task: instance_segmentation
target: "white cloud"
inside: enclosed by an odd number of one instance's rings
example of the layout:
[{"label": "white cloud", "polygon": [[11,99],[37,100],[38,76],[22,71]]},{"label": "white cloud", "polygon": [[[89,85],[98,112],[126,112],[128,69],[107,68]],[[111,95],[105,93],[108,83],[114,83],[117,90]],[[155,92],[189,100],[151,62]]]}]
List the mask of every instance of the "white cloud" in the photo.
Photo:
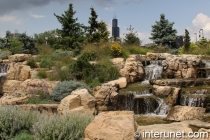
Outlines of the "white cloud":
[{"label": "white cloud", "polygon": [[30,12],[29,15],[34,18],[45,18],[47,16],[43,15],[40,15],[34,14]]},{"label": "white cloud", "polygon": [[148,38],[151,36],[150,33],[142,32],[137,32],[139,38],[142,42],[142,45],[149,44],[147,43],[152,43],[152,41]]},{"label": "white cloud", "polygon": [[203,29],[204,37],[208,39],[210,39],[210,17],[202,13],[200,13],[195,17],[196,18],[192,20],[192,26],[187,28],[189,31],[192,43],[193,42],[197,41],[196,40],[196,34],[194,33],[197,33],[197,40],[199,40],[199,31],[200,31],[201,36],[202,34],[202,30],[201,32],[200,29]]},{"label": "white cloud", "polygon": [[17,17],[9,15],[2,15],[4,16],[0,16],[0,23],[13,22],[11,23],[20,24],[22,23],[22,19],[18,19]]}]

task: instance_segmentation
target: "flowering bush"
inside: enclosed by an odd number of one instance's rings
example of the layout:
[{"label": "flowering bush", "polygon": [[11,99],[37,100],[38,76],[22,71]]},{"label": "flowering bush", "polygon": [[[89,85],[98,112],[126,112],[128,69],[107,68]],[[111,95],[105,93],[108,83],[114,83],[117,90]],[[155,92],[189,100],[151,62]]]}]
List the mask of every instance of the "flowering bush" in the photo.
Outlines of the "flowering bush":
[{"label": "flowering bush", "polygon": [[119,44],[115,42],[113,44],[112,42],[111,49],[112,55],[115,57],[121,56],[122,54],[122,46]]}]

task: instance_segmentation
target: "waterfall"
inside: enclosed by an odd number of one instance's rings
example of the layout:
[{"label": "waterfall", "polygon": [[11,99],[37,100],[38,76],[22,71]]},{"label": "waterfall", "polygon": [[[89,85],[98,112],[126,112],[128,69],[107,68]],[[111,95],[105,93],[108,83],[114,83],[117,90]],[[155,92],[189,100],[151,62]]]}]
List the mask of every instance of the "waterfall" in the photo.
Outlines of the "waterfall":
[{"label": "waterfall", "polygon": [[200,107],[204,107],[205,99],[205,95],[201,94],[200,95],[196,94],[192,94],[192,95],[182,97],[180,101],[180,105],[185,106],[191,106]]},{"label": "waterfall", "polygon": [[167,115],[171,107],[164,102],[163,99],[159,98],[159,104],[158,108],[154,111],[155,114],[160,115]]},{"label": "waterfall", "polygon": [[145,80],[147,81],[153,79],[161,79],[161,75],[163,67],[162,69],[162,61],[160,60],[156,61],[150,61],[150,65],[145,66]]},{"label": "waterfall", "polygon": [[9,68],[9,64],[4,63],[0,63],[0,77],[5,76],[7,72],[7,71]]}]

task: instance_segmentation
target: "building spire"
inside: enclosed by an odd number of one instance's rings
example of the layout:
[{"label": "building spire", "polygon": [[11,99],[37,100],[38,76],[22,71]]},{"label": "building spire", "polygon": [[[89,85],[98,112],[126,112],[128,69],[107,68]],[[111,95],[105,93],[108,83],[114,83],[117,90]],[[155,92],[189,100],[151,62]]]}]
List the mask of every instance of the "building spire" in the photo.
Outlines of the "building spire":
[{"label": "building spire", "polygon": [[116,19],[116,10],[113,17],[113,19]]}]

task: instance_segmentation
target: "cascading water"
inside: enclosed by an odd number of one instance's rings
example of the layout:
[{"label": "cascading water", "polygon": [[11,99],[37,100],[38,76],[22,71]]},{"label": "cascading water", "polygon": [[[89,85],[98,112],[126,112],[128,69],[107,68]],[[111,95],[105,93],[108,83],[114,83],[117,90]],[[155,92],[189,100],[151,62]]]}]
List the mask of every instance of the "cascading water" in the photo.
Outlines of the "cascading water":
[{"label": "cascading water", "polygon": [[8,68],[9,70],[9,65],[5,63],[0,63],[0,77],[5,76],[7,72]]},{"label": "cascading water", "polygon": [[204,64],[204,66],[202,70],[200,70],[199,75],[199,77],[202,77],[210,79],[210,60],[202,60],[202,64]]},{"label": "cascading water", "polygon": [[152,79],[161,79],[161,74],[163,69],[162,66],[162,61],[160,60],[156,61],[150,61],[150,64],[146,66],[145,67],[145,80],[143,81],[148,81]]}]

